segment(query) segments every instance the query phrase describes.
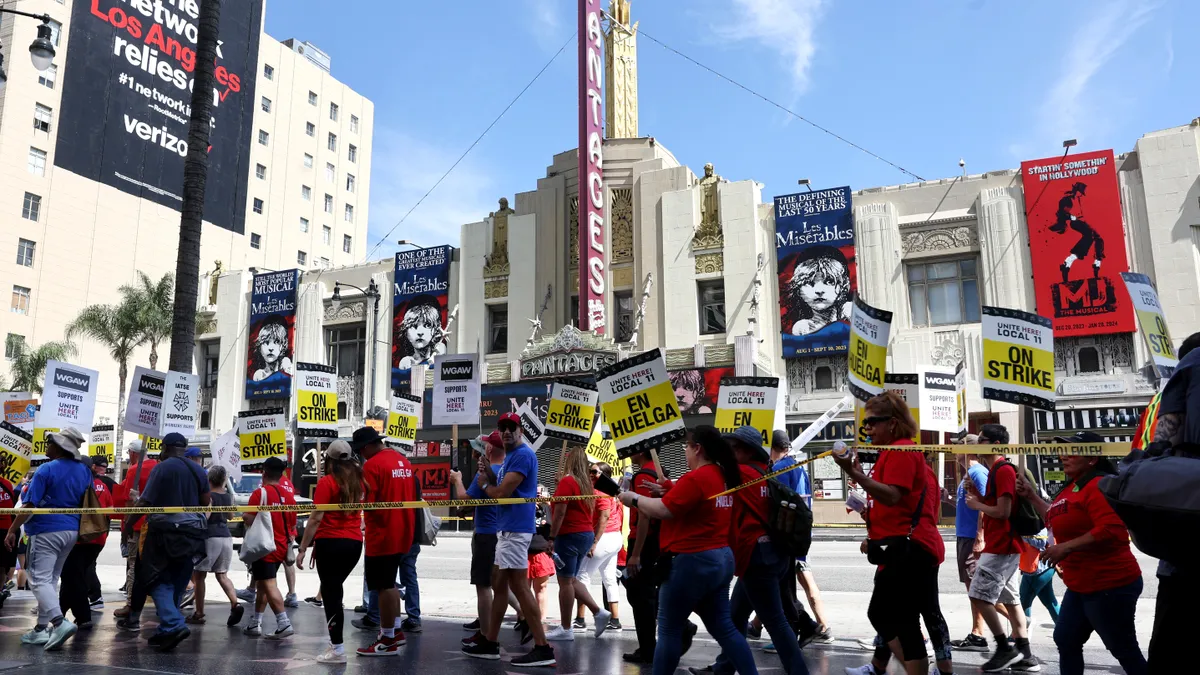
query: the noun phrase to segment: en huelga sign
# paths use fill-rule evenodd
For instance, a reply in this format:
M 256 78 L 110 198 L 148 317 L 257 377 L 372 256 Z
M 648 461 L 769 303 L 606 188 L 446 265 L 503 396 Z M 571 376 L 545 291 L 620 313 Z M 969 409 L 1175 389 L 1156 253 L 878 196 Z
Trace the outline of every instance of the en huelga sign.
M 667 374 L 666 365 L 660 350 L 654 349 L 624 360 L 603 369 L 598 374 L 599 401 L 603 418 L 608 425 L 619 456 L 626 457 L 638 451 L 658 447 L 684 438 L 686 430 L 674 389 Z

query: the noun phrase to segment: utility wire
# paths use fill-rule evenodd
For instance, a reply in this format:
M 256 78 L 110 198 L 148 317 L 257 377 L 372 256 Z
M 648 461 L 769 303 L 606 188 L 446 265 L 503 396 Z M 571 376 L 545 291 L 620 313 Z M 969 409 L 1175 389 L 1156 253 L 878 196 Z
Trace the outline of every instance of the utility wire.
M 924 178 L 850 140 L 811 120 L 743 84 L 704 64 L 657 39 L 639 28 L 637 34 L 645 37 L 667 50 L 737 87 L 828 135 L 866 154 L 879 160 L 919 181 L 924 181 Z

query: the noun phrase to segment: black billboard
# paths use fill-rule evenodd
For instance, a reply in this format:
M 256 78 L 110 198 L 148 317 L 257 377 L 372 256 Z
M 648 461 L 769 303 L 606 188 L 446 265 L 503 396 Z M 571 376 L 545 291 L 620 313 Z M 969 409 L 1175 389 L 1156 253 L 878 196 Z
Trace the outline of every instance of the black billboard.
M 198 28 L 199 0 L 74 0 L 65 67 L 60 78 L 63 89 L 54 166 L 180 211 Z M 256 141 L 253 121 L 263 0 L 242 0 L 222 3 L 204 219 L 239 234 L 244 233 L 250 146 Z

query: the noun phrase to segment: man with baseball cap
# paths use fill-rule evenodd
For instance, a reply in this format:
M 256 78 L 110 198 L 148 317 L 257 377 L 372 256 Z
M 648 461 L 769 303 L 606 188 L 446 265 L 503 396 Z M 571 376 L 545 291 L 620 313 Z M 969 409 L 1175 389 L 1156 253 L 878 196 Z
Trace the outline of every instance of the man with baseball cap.
M 32 591 L 37 601 L 38 618 L 34 628 L 21 637 L 22 644 L 42 645 L 46 651 L 57 651 L 77 630 L 76 625 L 65 619 L 59 603 L 56 585 L 66 561 L 78 538 L 81 516 L 60 514 L 22 515 L 14 517 L 4 543 L 10 549 L 15 548 L 23 525 L 29 538 L 26 560 L 26 570 Z M 59 432 L 46 435 L 46 456 L 49 461 L 40 466 L 29 485 L 23 500 L 25 508 L 77 508 L 82 504 L 83 496 L 93 485 L 90 470 L 80 462 L 84 437 L 76 429 L 68 427 Z
M 554 666 L 556 662 L 553 650 L 546 640 L 540 607 L 533 595 L 528 582 L 528 551 L 536 526 L 536 511 L 534 503 L 499 506 L 498 534 L 492 585 L 494 595 L 503 598 L 510 592 L 515 593 L 536 645 L 528 654 L 513 658 L 510 664 L 516 667 Z M 507 412 L 498 419 L 497 427 L 507 454 L 499 472 L 494 471 L 490 465 L 481 463 L 480 470 L 484 472 L 486 485 L 483 491 L 490 498 L 534 498 L 537 494 L 538 461 L 533 450 L 523 442 L 519 415 Z M 491 614 L 487 622 L 487 632 L 474 643 L 463 647 L 462 652 L 473 658 L 496 660 L 500 659 L 499 633 L 506 607 L 504 603 L 493 602 Z
M 490 620 L 493 599 L 492 574 L 496 555 L 498 524 L 498 507 L 480 506 L 474 508 L 474 528 L 471 544 L 471 555 L 470 582 L 476 589 L 478 616 L 476 620 L 463 626 L 467 629 L 476 631 L 472 637 L 464 639 L 464 645 L 472 644 L 488 633 L 487 625 Z M 486 499 L 486 474 L 482 467 L 489 466 L 493 473 L 501 473 L 506 454 L 500 432 L 494 431 L 489 435 L 470 440 L 479 467 L 469 487 L 463 487 L 461 472 L 452 471 L 450 476 L 457 494 L 473 499 Z

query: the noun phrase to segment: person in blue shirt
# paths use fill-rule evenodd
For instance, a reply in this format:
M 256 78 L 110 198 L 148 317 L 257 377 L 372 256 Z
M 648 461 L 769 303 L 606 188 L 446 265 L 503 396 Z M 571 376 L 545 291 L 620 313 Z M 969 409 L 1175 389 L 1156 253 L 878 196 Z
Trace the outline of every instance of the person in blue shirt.
M 979 555 L 983 548 L 983 537 L 979 512 L 969 507 L 966 499 L 968 481 L 974 486 L 978 494 L 986 494 L 989 469 L 978 461 L 976 455 L 958 455 L 958 461 L 964 477 L 958 486 L 955 499 L 956 509 L 955 525 L 957 546 L 956 550 L 959 578 L 969 591 Z M 965 639 L 951 642 L 954 650 L 989 652 L 988 640 L 984 636 L 984 619 L 972 602 L 972 631 Z M 978 444 L 978 437 L 969 433 L 963 440 L 964 444 Z
M 464 644 L 472 644 L 487 634 L 493 600 L 492 577 L 495 562 L 498 533 L 498 507 L 478 506 L 474 508 L 474 527 L 471 544 L 470 584 L 476 588 L 478 617 L 475 621 L 464 625 L 465 629 L 477 631 L 474 636 L 464 640 Z M 469 442 L 479 458 L 485 458 L 494 473 L 501 474 L 506 455 L 499 431 L 486 436 L 481 436 Z M 450 477 L 458 495 L 465 495 L 472 499 L 486 499 L 486 474 L 479 470 L 468 488 L 463 486 L 461 472 L 451 471 Z
M 23 525 L 29 540 L 26 556 L 26 569 L 31 589 L 37 601 L 38 619 L 34 628 L 21 637 L 22 644 L 39 645 L 46 651 L 57 651 L 77 630 L 76 625 L 63 617 L 56 586 L 66 560 L 78 539 L 80 524 L 80 515 L 47 514 L 43 515 L 19 515 L 14 518 L 5 539 L 6 548 L 15 549 Z M 46 435 L 46 456 L 49 461 L 40 467 L 31 481 L 23 498 L 25 508 L 79 508 L 82 504 L 84 493 L 94 488 L 91 470 L 81 463 L 81 448 L 85 442 L 81 432 L 68 426 L 60 432 Z

